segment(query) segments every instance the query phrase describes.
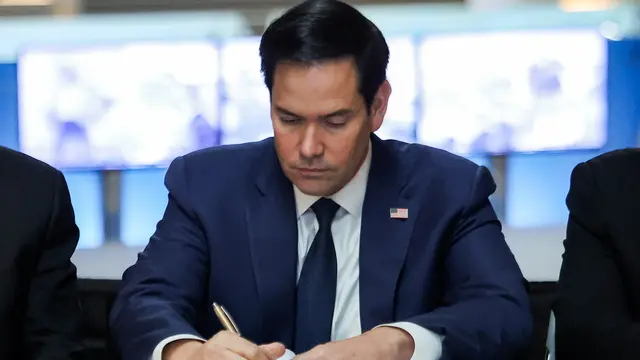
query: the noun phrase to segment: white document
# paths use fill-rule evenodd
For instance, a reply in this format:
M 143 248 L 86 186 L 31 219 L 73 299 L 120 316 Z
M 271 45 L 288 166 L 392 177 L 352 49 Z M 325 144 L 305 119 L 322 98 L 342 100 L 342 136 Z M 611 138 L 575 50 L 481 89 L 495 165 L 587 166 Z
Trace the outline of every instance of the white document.
M 287 349 L 284 355 L 277 360 L 292 360 L 295 356 L 295 355 L 291 350 Z

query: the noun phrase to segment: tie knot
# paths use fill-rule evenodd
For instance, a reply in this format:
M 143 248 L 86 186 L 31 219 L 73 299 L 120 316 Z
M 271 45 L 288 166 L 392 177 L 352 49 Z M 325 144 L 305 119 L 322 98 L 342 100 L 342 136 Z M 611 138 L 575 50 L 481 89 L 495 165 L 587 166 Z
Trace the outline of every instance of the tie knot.
M 333 220 L 340 206 L 332 200 L 327 198 L 321 198 L 314 203 L 311 207 L 316 216 L 317 219 L 320 226 L 321 227 L 329 226 Z

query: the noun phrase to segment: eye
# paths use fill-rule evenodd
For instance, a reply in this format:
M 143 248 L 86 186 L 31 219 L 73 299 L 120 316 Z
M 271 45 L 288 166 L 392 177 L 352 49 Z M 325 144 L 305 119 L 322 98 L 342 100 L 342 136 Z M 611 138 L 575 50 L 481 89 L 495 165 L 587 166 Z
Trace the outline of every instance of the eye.
M 347 122 L 349 118 L 342 116 L 338 116 L 334 117 L 331 117 L 326 119 L 326 124 L 331 127 L 340 127 L 344 126 Z
M 279 118 L 282 123 L 290 124 L 294 124 L 300 121 L 300 119 L 298 118 L 292 117 L 288 117 L 284 116 Z

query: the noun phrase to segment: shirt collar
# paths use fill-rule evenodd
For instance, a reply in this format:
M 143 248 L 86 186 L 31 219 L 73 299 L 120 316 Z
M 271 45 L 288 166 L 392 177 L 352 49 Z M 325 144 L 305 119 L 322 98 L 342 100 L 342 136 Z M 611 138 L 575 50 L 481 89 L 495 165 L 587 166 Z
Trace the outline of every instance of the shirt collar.
M 334 194 L 328 197 L 334 201 L 350 214 L 356 216 L 361 215 L 371 163 L 372 152 L 371 141 L 369 141 L 368 151 L 365 160 L 356 174 L 344 187 Z M 298 218 L 308 210 L 320 197 L 305 194 L 294 185 L 294 193 L 296 202 L 297 216 Z

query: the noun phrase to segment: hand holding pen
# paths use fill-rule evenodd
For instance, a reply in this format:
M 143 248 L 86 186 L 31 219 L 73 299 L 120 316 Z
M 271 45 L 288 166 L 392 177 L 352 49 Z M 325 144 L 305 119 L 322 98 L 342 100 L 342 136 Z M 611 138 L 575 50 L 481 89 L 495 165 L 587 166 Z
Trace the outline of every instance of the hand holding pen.
M 214 303 L 213 308 L 216 315 L 225 329 L 214 336 L 205 343 L 188 340 L 178 344 L 178 347 L 174 347 L 165 352 L 164 360 L 224 360 L 228 359 L 247 360 L 277 360 L 286 352 L 285 348 L 282 344 L 276 343 L 264 345 L 257 345 L 241 337 L 239 329 L 227 311 L 221 306 Z

